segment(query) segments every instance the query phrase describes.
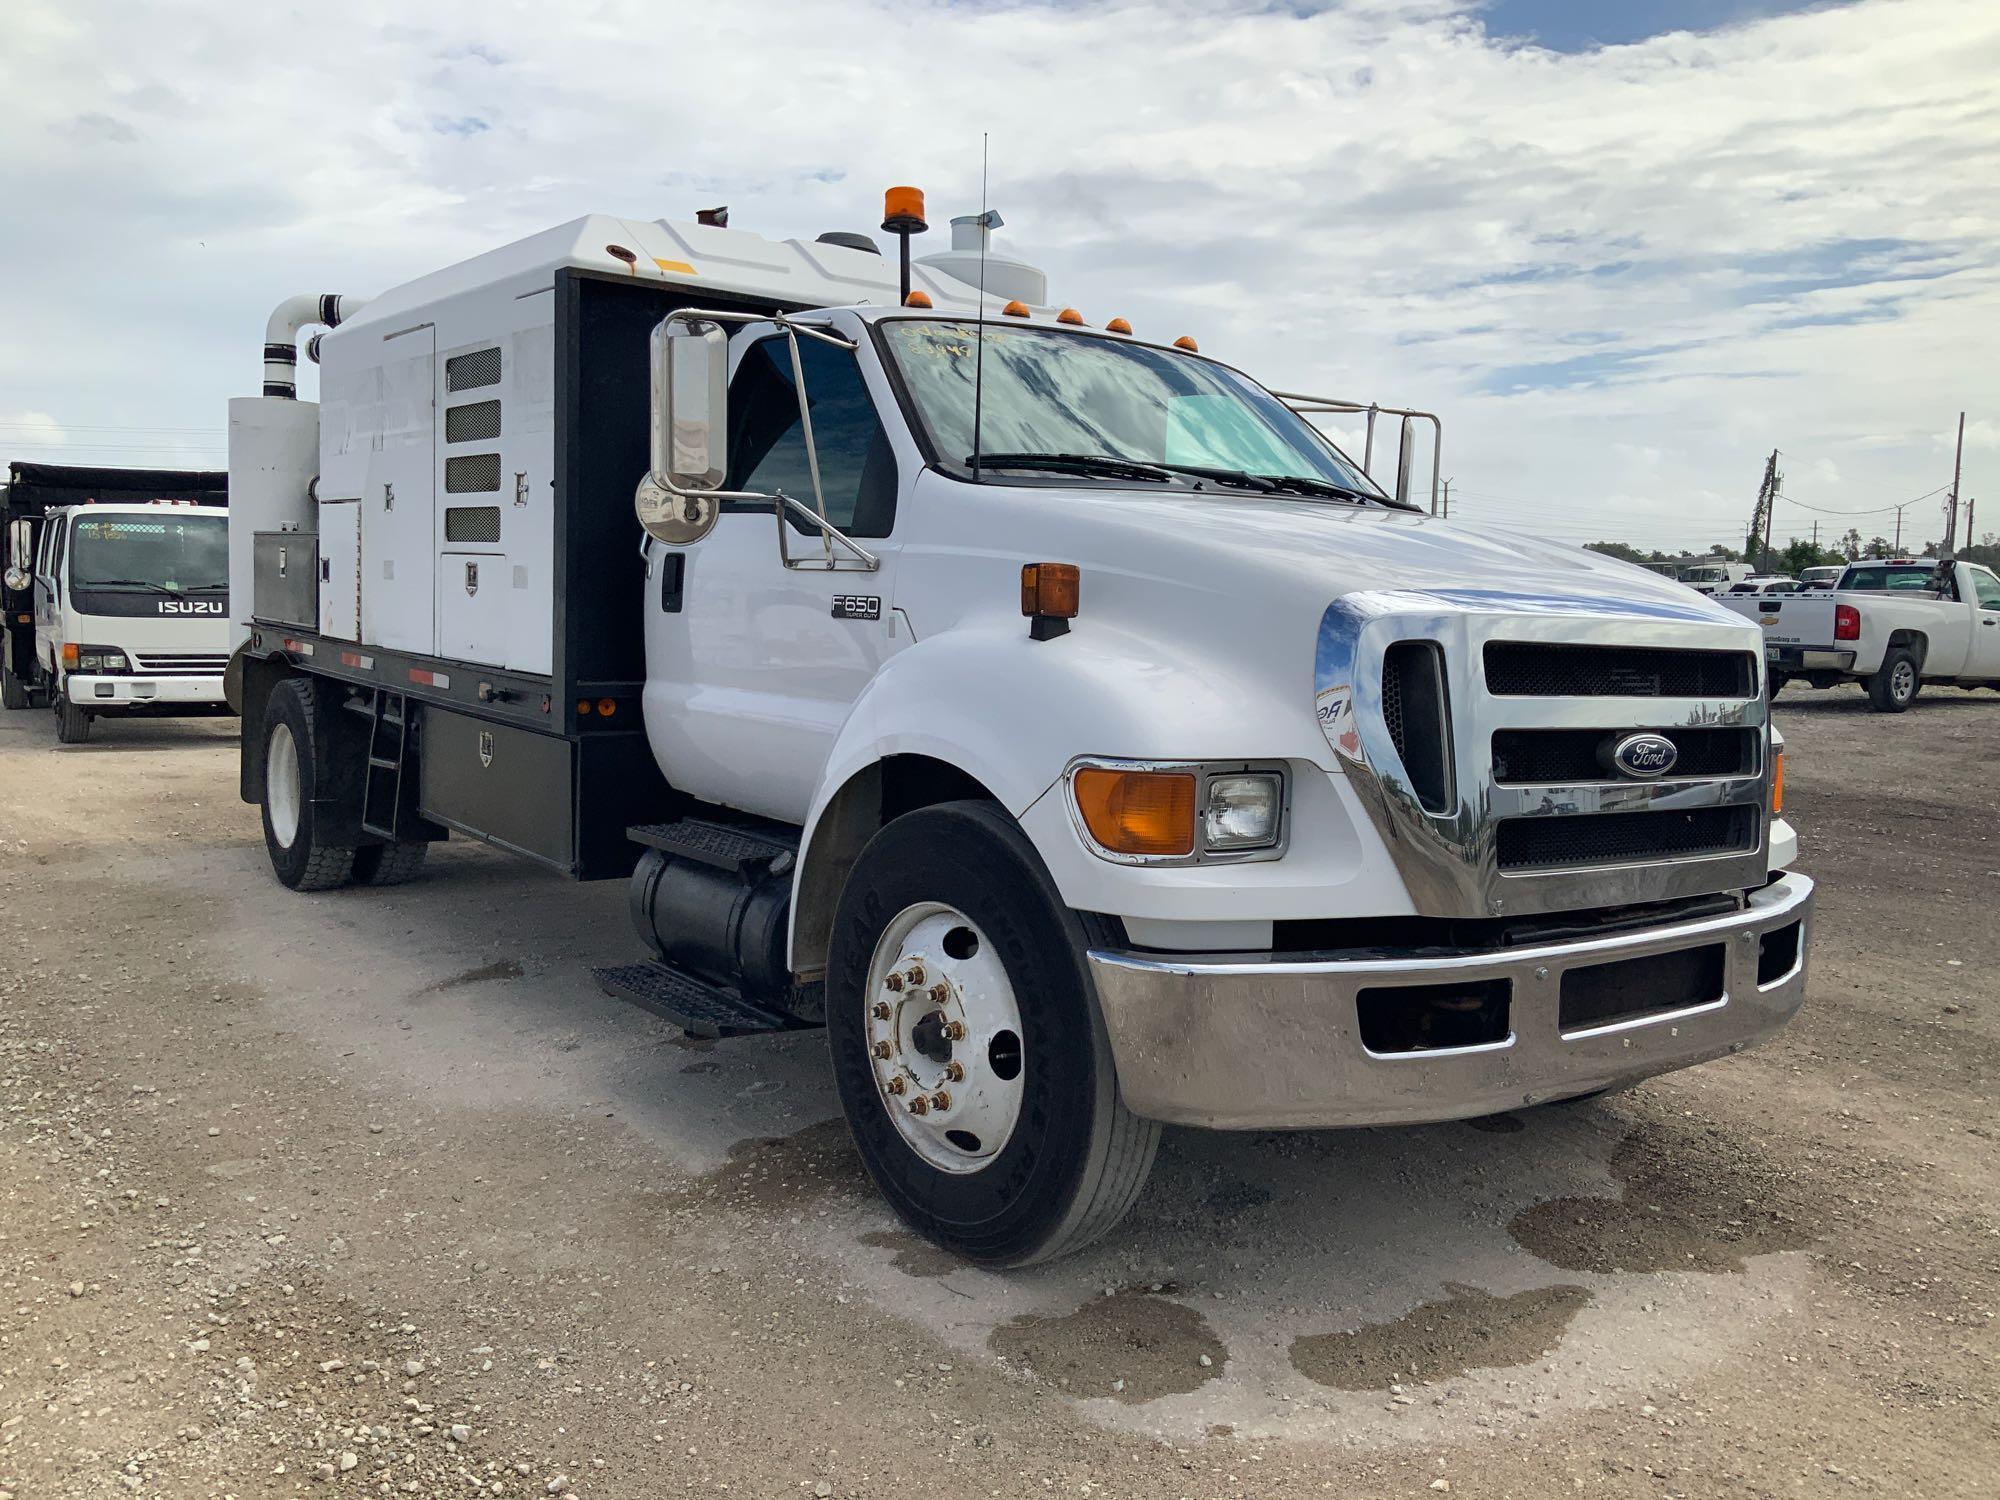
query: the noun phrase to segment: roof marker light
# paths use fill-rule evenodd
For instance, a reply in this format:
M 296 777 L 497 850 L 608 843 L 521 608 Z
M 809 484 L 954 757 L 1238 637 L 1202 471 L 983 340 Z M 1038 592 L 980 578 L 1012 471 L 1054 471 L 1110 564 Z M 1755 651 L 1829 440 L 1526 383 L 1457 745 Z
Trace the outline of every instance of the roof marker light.
M 1108 332 L 1129 335 L 1132 331 L 1132 326 L 1129 321 L 1121 317 L 1114 317 L 1108 321 L 1105 327 Z
M 904 299 L 904 306 L 908 307 L 928 309 L 933 307 L 933 299 L 925 292 L 919 289 L 910 291 Z
M 1086 326 L 1085 321 L 1078 310 L 1066 307 L 1058 313 L 1056 321 L 1060 324 L 1072 326 Z
M 1030 311 L 1026 304 L 1018 300 L 1011 300 L 1005 304 L 1001 310 L 1003 316 L 1022 318 L 1030 317 Z
M 1173 347 L 1195 353 L 1199 353 L 1199 347 L 1196 341 L 1190 336 L 1183 335 L 1173 340 Z

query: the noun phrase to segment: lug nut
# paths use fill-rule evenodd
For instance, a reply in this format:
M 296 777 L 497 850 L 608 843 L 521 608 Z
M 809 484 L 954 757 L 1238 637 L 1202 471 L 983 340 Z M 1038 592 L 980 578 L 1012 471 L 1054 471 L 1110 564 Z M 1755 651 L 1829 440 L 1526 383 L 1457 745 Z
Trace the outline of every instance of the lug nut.
M 885 987 L 892 992 L 900 992 L 904 986 L 903 976 L 899 973 L 891 973 L 884 980 Z
M 893 1049 L 891 1043 L 885 1039 L 875 1042 L 872 1049 L 874 1058 L 885 1060 L 892 1056 Z
M 952 1020 L 945 1023 L 942 1029 L 944 1035 L 948 1040 L 955 1041 L 963 1040 L 968 1033 L 962 1021 Z
M 965 1070 L 962 1064 L 956 1061 L 952 1061 L 945 1067 L 945 1077 L 952 1082 L 962 1082 L 965 1077 Z
M 912 988 L 920 988 L 925 985 L 927 976 L 926 971 L 921 964 L 912 964 L 903 974 L 904 981 Z
M 876 1002 L 871 1009 L 871 1013 L 874 1018 L 880 1020 L 889 1019 L 892 1013 L 891 1006 L 886 1002 Z
M 948 1092 L 941 1090 L 930 1096 L 930 1106 L 940 1112 L 948 1110 L 951 1103 L 951 1097 Z
M 950 991 L 947 985 L 941 982 L 931 987 L 928 994 L 929 1000 L 935 1004 L 942 1005 L 948 1002 L 950 998 Z
M 890 1094 L 900 1096 L 906 1091 L 906 1080 L 899 1075 L 889 1079 L 886 1087 Z
M 929 1112 L 930 1102 L 926 1097 L 920 1095 L 909 1101 L 908 1108 L 911 1115 L 922 1116 Z

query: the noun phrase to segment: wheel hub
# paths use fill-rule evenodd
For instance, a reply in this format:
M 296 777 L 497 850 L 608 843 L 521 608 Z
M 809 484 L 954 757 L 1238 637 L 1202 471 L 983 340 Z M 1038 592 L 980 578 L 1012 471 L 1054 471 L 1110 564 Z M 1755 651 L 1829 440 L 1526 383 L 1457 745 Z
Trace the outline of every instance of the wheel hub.
M 1021 1015 L 1008 974 L 981 932 L 960 912 L 936 902 L 907 908 L 885 927 L 869 969 L 866 1033 L 869 1057 L 884 1108 L 906 1143 L 931 1166 L 957 1173 L 976 1171 L 1003 1150 L 1019 1120 L 1023 1091 Z

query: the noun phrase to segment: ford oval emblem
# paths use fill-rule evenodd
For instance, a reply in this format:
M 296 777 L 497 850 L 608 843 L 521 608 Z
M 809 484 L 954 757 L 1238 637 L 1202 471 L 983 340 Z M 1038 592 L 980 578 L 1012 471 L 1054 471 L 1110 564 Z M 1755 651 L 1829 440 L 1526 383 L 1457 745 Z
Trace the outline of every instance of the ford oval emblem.
M 1678 758 L 1678 749 L 1671 739 L 1656 733 L 1636 733 L 1619 740 L 1612 749 L 1611 760 L 1617 771 L 1626 776 L 1638 779 L 1656 779 L 1672 769 Z

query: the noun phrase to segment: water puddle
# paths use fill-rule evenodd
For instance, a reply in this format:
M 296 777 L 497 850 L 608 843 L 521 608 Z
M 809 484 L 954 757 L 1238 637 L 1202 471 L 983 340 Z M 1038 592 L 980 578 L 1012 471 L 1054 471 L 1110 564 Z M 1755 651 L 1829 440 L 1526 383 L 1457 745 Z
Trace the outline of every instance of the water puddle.
M 1189 1392 L 1222 1375 L 1227 1356 L 1223 1345 L 1199 1311 L 1151 1291 L 1125 1290 L 1095 1297 L 1071 1313 L 1056 1315 L 1023 1315 L 995 1329 L 987 1341 L 990 1349 L 1078 1397 L 1108 1397 L 1129 1406 Z
M 915 1235 L 904 1231 L 877 1231 L 861 1235 L 858 1242 L 873 1248 L 893 1251 L 893 1267 L 909 1275 L 922 1278 L 933 1278 L 946 1276 L 966 1265 L 964 1261 Z
M 1535 1289 L 1508 1296 L 1495 1296 L 1474 1287 L 1447 1282 L 1448 1300 L 1421 1304 L 1394 1321 L 1330 1334 L 1300 1336 L 1290 1347 L 1291 1364 L 1317 1384 L 1348 1391 L 1382 1390 L 1396 1382 L 1429 1383 L 1473 1370 L 1517 1366 L 1534 1361 L 1556 1345 L 1572 1320 L 1591 1301 L 1592 1293 L 1575 1285 Z

